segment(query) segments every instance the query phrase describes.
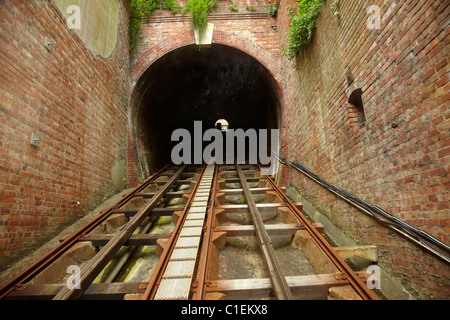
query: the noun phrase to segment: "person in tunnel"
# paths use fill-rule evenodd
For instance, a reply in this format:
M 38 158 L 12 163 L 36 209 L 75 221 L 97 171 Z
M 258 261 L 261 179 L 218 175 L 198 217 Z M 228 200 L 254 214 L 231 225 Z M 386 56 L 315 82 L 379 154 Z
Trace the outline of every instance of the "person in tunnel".
M 219 119 L 216 123 L 216 129 L 221 130 L 219 131 L 226 132 L 229 128 L 229 124 L 227 120 L 223 119 Z

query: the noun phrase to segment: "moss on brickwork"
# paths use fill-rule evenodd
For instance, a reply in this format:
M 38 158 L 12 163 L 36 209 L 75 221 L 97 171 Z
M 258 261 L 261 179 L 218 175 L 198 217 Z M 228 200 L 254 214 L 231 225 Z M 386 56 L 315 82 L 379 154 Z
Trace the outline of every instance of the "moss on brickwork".
M 128 31 L 129 31 L 130 54 L 131 56 L 134 54 L 142 24 L 142 20 L 145 14 L 150 15 L 157 8 L 159 4 L 159 0 L 129 0 L 130 4 L 130 10 L 129 27 Z
M 181 13 L 183 16 L 188 12 L 192 13 L 191 14 L 194 27 L 198 29 L 201 35 L 206 29 L 208 16 L 216 5 L 216 0 L 188 0 L 185 8 L 175 0 L 129 0 L 131 10 L 129 24 L 130 53 L 133 57 L 138 41 L 142 23 L 142 19 L 146 16 L 150 16 L 158 9 L 170 9 L 173 14 Z

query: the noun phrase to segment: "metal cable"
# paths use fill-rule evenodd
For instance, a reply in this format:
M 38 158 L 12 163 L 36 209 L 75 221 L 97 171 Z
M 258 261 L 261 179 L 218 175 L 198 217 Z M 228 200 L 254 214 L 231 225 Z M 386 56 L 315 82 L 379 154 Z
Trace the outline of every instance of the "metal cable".
M 284 158 L 280 154 L 275 154 L 280 163 L 291 166 L 328 190 L 342 198 L 359 209 L 365 212 L 374 218 L 379 222 L 386 225 L 391 228 L 400 233 L 437 256 L 450 263 L 450 246 L 444 243 L 427 232 L 417 228 L 388 213 L 379 207 L 371 204 L 326 181 L 312 172 L 302 164 L 296 161 L 290 161 Z M 436 248 L 437 247 L 443 249 L 443 251 Z

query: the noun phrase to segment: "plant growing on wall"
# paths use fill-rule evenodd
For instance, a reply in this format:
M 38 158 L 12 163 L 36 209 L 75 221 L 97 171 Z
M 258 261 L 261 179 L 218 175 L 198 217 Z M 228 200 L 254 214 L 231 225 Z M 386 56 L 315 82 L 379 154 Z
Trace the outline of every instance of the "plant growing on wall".
M 277 10 L 276 3 L 270 3 L 272 4 L 268 4 L 269 14 L 271 17 L 275 17 L 277 14 Z
M 233 12 L 238 12 L 239 10 L 236 4 L 233 3 L 227 7 Z
M 180 4 L 176 3 L 176 0 L 163 0 L 164 4 L 171 10 L 173 14 L 175 14 L 182 11 L 183 7 Z
M 140 31 L 141 30 L 142 20 L 144 16 L 150 16 L 156 9 L 160 8 L 164 5 L 168 7 L 174 14 L 180 11 L 181 7 L 175 1 L 177 0 L 129 0 L 130 7 L 129 28 L 129 33 L 130 55 L 133 56 L 137 44 Z
M 333 15 L 337 21 L 340 21 L 341 15 L 339 11 L 340 1 L 341 0 L 335 0 L 331 3 L 330 8 Z
M 216 5 L 216 0 L 189 0 L 187 4 L 187 8 L 191 13 L 193 21 L 194 27 L 198 29 L 201 36 L 205 31 L 207 26 L 208 16 L 213 9 Z
M 144 16 L 150 16 L 155 10 L 164 6 L 168 7 L 174 14 L 180 12 L 184 15 L 188 11 L 191 13 L 193 21 L 194 27 L 198 29 L 201 36 L 206 31 L 208 16 L 216 5 L 216 0 L 189 0 L 185 8 L 177 4 L 175 0 L 129 0 L 131 11 L 129 21 L 129 31 L 130 53 L 131 57 L 133 56 L 137 45 L 142 24 L 142 20 Z
M 289 41 L 288 47 L 284 49 L 284 54 L 290 59 L 294 58 L 295 54 L 297 53 L 309 43 L 312 37 L 316 22 L 324 3 L 327 0 L 301 0 L 297 4 L 298 10 L 297 14 L 290 15 L 291 26 L 288 31 Z
M 129 29 L 128 27 L 129 36 L 130 54 L 133 54 L 134 52 L 142 22 L 143 13 L 141 9 L 143 5 L 144 1 L 142 0 L 130 0 L 130 6 Z

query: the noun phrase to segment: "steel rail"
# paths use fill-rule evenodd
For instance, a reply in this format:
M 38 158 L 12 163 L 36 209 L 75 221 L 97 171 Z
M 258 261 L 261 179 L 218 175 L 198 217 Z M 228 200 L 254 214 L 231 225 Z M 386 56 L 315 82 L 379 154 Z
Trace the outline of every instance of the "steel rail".
M 69 287 L 65 287 L 55 296 L 54 300 L 66 300 L 79 299 L 92 283 L 96 277 L 126 242 L 133 233 L 141 224 L 145 218 L 149 215 L 151 211 L 170 190 L 185 170 L 187 166 L 183 165 L 169 180 L 144 207 L 140 209 L 138 213 L 132 218 L 130 220 L 124 228 L 115 235 L 89 262 L 83 269 L 81 273 L 80 285 L 80 289 L 70 289 Z
M 214 218 L 215 199 L 218 185 L 219 167 L 220 166 L 216 165 L 215 173 L 212 186 L 209 206 L 209 210 L 206 223 L 206 233 L 204 238 L 198 270 L 199 270 L 198 274 L 197 287 L 198 289 L 193 296 L 193 300 L 205 300 L 206 296 L 206 280 L 209 263 L 210 249 L 211 247 L 213 231 L 212 226 Z
M 286 197 L 282 191 L 270 177 L 266 176 L 265 178 L 285 203 L 301 222 L 313 239 L 325 253 L 339 270 L 341 272 L 346 275 L 346 277 L 350 284 L 364 300 L 378 300 L 377 296 L 376 296 L 350 267 L 337 253 L 333 248 L 322 236 L 311 223 L 292 202 L 288 197 Z
M 12 292 L 18 289 L 25 283 L 34 277 L 40 272 L 46 268 L 51 264 L 75 244 L 83 237 L 94 229 L 104 221 L 112 214 L 114 210 L 121 207 L 135 197 L 135 195 L 145 189 L 145 188 L 169 169 L 169 164 L 154 174 L 143 183 L 125 196 L 118 202 L 102 212 L 94 219 L 65 239 L 58 245 L 42 257 L 37 260 L 30 266 L 21 272 L 3 286 L 0 290 L 0 300 L 5 298 Z
M 278 300 L 293 300 L 293 295 L 291 290 L 288 285 L 285 277 L 282 273 L 278 260 L 276 257 L 275 252 L 271 243 L 271 239 L 266 230 L 259 211 L 253 198 L 244 174 L 239 164 L 236 165 L 241 184 L 244 191 L 245 196 L 254 226 L 257 239 L 267 267 L 269 272 L 269 276 L 275 295 Z
M 190 195 L 184 208 L 182 214 L 178 220 L 176 225 L 168 242 L 160 257 L 153 273 L 147 285 L 147 288 L 142 299 L 143 300 L 153 300 L 156 294 L 157 290 L 165 271 L 177 240 L 178 239 L 185 221 L 187 213 L 189 212 L 190 206 L 195 196 L 203 175 L 206 169 L 206 165 L 204 165 L 196 183 L 192 190 Z

